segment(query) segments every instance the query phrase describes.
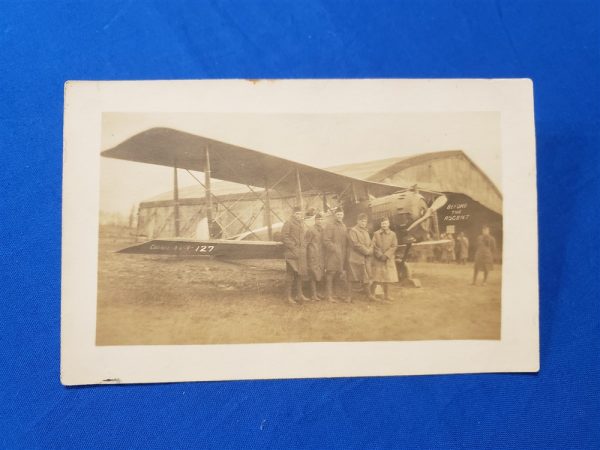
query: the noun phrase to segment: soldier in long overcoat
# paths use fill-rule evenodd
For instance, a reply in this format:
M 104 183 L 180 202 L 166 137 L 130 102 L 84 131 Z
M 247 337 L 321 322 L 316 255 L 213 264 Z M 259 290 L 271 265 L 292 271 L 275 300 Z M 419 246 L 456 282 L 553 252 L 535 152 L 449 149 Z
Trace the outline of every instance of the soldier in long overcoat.
M 344 212 L 341 208 L 337 208 L 334 213 L 334 221 L 324 227 L 323 236 L 323 244 L 325 256 L 325 266 L 326 282 L 327 300 L 334 303 L 337 303 L 333 295 L 334 285 L 334 280 L 338 280 L 343 286 L 346 293 L 343 297 L 346 301 L 350 301 L 350 285 L 347 279 L 346 272 L 347 244 L 348 240 L 347 233 L 347 229 L 343 221 L 344 216 Z
M 395 260 L 398 243 L 396 234 L 390 228 L 390 222 L 388 218 L 383 218 L 380 223 L 381 228 L 374 233 L 373 240 L 374 246 L 372 264 L 372 281 L 371 292 L 374 294 L 375 287 L 379 284 L 383 287 L 384 293 L 384 299 L 387 301 L 393 300 L 389 294 L 389 284 L 398 282 L 398 275 Z
M 363 291 L 369 300 L 376 300 L 371 291 L 371 257 L 373 254 L 373 243 L 367 227 L 368 219 L 367 214 L 359 214 L 357 220 L 357 225 L 352 228 L 348 231 L 348 239 L 349 243 L 348 256 L 348 272 L 350 281 L 362 284 Z
M 479 270 L 483 272 L 483 280 L 482 285 L 485 285 L 487 281 L 489 271 L 493 270 L 493 262 L 496 251 L 496 243 L 495 238 L 491 236 L 489 227 L 485 226 L 482 229 L 482 234 L 477 239 L 475 256 L 474 257 L 474 271 L 472 284 L 475 285 Z
M 295 207 L 292 217 L 284 223 L 281 232 L 281 238 L 285 248 L 284 256 L 286 263 L 286 297 L 288 302 L 292 304 L 297 304 L 297 301 L 304 301 L 309 300 L 303 295 L 302 288 L 302 280 L 307 274 L 306 247 L 306 226 L 303 219 L 303 214 L 301 208 Z M 292 296 L 292 292 L 294 284 L 296 287 L 296 300 Z
M 325 268 L 323 241 L 323 223 L 324 219 L 321 213 L 317 213 L 315 216 L 315 225 L 309 228 L 306 234 L 307 250 L 307 262 L 311 291 L 311 299 L 315 301 L 322 299 L 317 294 L 317 283 L 321 281 L 324 276 Z

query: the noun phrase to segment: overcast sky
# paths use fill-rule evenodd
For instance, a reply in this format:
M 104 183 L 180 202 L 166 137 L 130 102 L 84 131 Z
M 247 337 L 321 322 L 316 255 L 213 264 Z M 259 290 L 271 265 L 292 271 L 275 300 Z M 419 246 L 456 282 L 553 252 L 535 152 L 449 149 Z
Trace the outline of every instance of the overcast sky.
M 153 127 L 169 127 L 263 152 L 321 168 L 351 163 L 411 155 L 432 151 L 463 150 L 491 179 L 501 189 L 501 169 L 500 114 L 496 112 L 468 112 L 464 113 L 370 114 L 196 114 L 103 113 L 102 150 L 110 148 L 138 133 Z M 172 168 L 105 158 L 101 158 L 100 207 L 102 211 L 128 214 L 133 205 L 172 189 Z M 180 188 L 197 183 L 184 171 L 179 171 Z

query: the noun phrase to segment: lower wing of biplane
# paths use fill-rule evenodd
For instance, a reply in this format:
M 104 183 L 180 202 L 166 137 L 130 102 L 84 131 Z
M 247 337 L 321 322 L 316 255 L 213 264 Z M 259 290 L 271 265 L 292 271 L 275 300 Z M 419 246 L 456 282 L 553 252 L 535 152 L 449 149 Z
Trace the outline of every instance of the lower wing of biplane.
M 246 241 L 217 239 L 213 240 L 163 239 L 156 239 L 150 241 L 124 248 L 119 253 L 155 255 L 174 255 L 184 257 L 210 257 L 228 260 L 259 259 L 284 259 L 284 248 L 282 242 L 268 241 Z M 438 240 L 434 241 L 426 241 L 410 244 L 413 247 L 447 244 L 450 240 Z M 408 244 L 401 244 L 398 248 L 399 261 L 405 259 L 400 257 Z
M 276 240 L 276 235 L 281 226 L 281 219 L 271 208 L 270 193 L 275 190 L 281 195 L 295 199 L 296 206 L 303 206 L 303 188 L 323 197 L 324 210 L 328 209 L 328 196 L 335 196 L 353 204 L 369 203 L 372 199 L 395 195 L 410 188 L 354 178 L 249 149 L 169 128 L 153 128 L 136 135 L 101 153 L 103 157 L 113 158 L 170 167 L 174 168 L 174 178 L 173 215 L 175 235 L 172 239 L 157 239 L 123 249 L 121 253 L 219 257 L 225 259 L 274 259 L 283 258 L 283 245 Z M 245 223 L 243 232 L 228 239 L 216 239 L 209 226 L 215 222 L 213 204 L 221 202 L 211 189 L 212 177 L 245 185 L 256 194 L 264 209 L 266 225 L 258 231 Z M 178 194 L 177 169 L 204 172 L 204 183 L 195 177 L 205 190 L 205 212 L 209 239 L 191 240 L 180 236 L 179 198 Z M 428 210 L 423 210 L 411 228 L 428 219 L 435 210 L 445 203 L 446 199 L 440 193 L 420 191 L 429 195 L 433 200 Z M 279 223 L 272 223 L 273 216 L 279 219 Z M 226 204 L 221 203 L 224 208 L 232 214 Z M 423 245 L 429 242 L 422 242 L 408 245 Z M 255 188 L 262 189 L 259 193 Z
M 283 259 L 284 253 L 283 244 L 279 242 L 269 241 L 244 241 L 217 239 L 211 240 L 163 239 L 156 239 L 143 243 L 128 247 L 119 251 L 119 253 L 160 255 L 173 255 L 189 257 L 195 256 L 206 257 L 211 257 L 234 260 L 241 259 Z

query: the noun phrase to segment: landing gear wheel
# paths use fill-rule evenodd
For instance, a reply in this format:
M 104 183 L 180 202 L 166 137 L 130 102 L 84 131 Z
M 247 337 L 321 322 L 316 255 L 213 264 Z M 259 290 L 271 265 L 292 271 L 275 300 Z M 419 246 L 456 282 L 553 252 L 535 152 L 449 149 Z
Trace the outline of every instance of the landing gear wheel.
M 401 282 L 404 280 L 412 278 L 412 272 L 406 262 L 397 262 L 397 272 L 399 281 Z

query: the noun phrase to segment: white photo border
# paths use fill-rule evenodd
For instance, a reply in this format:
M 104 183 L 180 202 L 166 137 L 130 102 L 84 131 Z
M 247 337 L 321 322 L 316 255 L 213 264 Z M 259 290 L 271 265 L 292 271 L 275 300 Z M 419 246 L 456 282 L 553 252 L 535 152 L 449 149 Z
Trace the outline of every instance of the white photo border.
M 219 80 L 159 81 L 75 81 L 65 83 L 63 182 L 61 343 L 61 381 L 64 385 L 169 382 L 215 380 L 299 378 L 502 372 L 535 372 L 539 371 L 538 265 L 536 163 L 532 81 L 527 79 L 497 79 L 398 80 L 390 79 L 324 80 Z M 197 345 L 95 346 L 96 333 L 101 127 L 103 112 L 186 113 L 359 113 L 477 112 L 498 111 L 501 115 L 503 210 L 503 242 L 501 340 L 476 340 Z

